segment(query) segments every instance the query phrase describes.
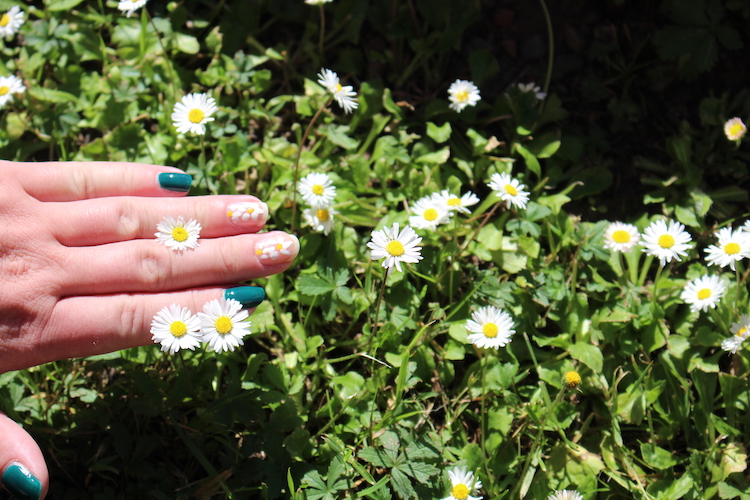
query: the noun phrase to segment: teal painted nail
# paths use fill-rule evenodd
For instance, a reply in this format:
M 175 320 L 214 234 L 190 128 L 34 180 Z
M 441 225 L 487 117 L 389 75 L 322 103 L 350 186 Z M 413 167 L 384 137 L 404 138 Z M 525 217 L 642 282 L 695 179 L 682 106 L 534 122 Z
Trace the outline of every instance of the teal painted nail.
M 2 484 L 16 497 L 23 500 L 39 500 L 42 490 L 42 483 L 34 476 L 22 464 L 13 464 L 6 469 L 2 476 Z
M 242 287 L 239 287 L 228 289 L 224 291 L 224 299 L 233 299 L 239 302 L 243 305 L 243 308 L 250 308 L 257 307 L 265 298 L 264 288 L 252 286 L 246 286 Z
M 160 173 L 158 176 L 158 182 L 163 189 L 170 191 L 184 193 L 190 190 L 192 182 L 192 178 L 189 174 L 179 173 Z

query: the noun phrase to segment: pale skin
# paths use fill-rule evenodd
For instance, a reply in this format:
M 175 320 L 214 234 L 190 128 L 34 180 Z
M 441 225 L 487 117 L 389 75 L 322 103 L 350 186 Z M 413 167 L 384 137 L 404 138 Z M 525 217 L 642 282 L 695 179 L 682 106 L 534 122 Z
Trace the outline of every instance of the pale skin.
M 259 200 L 245 195 L 190 197 L 163 189 L 156 180 L 159 173 L 184 173 L 171 167 L 111 162 L 72 162 L 24 163 L 0 161 L 0 373 L 61 359 L 94 355 L 152 343 L 150 325 L 155 313 L 174 302 L 199 312 L 207 301 L 220 298 L 225 289 L 256 278 L 283 272 L 291 265 L 299 250 L 297 239 L 280 232 L 255 234 L 263 229 L 263 220 L 234 224 L 227 215 L 227 204 Z M 42 453 L 33 438 L 7 416 L 0 414 L 0 473 L 13 463 L 21 463 L 42 483 L 44 499 L 49 486 L 48 470 Z M 198 249 L 175 253 L 157 242 L 154 236 L 157 224 L 166 216 L 195 218 L 203 225 Z M 255 244 L 270 236 L 294 239 L 289 254 L 274 260 L 261 260 L 255 253 Z

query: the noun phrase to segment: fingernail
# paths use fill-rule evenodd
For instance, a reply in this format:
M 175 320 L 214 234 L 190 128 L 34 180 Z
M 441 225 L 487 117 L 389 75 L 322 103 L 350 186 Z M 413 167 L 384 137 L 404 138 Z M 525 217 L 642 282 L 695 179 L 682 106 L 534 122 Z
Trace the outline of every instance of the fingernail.
M 262 202 L 241 202 L 228 205 L 227 210 L 227 215 L 232 222 L 239 225 L 251 224 L 255 225 L 265 223 L 268 217 L 268 208 L 266 204 Z
M 23 500 L 39 500 L 42 490 L 42 485 L 40 481 L 28 471 L 26 467 L 18 463 L 14 463 L 7 468 L 2 476 L 2 484 L 16 497 Z
M 228 289 L 224 291 L 224 299 L 233 299 L 241 303 L 244 308 L 250 308 L 257 307 L 265 298 L 265 293 L 263 288 L 254 286 L 242 286 L 244 287 L 239 287 Z
M 189 174 L 179 173 L 158 173 L 158 179 L 159 185 L 164 189 L 169 191 L 183 193 L 187 192 L 190 190 L 192 182 L 192 178 Z
M 255 252 L 262 264 L 269 265 L 291 262 L 297 255 L 299 251 L 299 241 L 295 236 L 288 234 L 273 233 L 273 235 L 260 240 L 256 243 Z

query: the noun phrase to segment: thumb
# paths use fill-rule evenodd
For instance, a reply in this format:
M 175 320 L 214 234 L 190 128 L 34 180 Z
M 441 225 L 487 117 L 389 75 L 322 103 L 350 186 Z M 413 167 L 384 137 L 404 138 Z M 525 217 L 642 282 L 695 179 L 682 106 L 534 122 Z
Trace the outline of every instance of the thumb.
M 34 440 L 22 427 L 5 415 L 0 412 L 0 467 L 3 486 L 19 500 L 39 500 L 46 495 L 49 479 L 47 467 L 40 448 Z

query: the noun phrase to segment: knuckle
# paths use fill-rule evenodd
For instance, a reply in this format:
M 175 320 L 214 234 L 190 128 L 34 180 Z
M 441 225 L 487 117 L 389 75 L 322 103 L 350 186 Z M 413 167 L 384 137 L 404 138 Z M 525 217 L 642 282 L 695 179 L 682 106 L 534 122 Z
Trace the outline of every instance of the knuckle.
M 136 254 L 136 259 L 140 272 L 139 281 L 150 290 L 161 290 L 169 288 L 172 281 L 172 260 L 169 251 L 159 245 L 155 247 L 147 246 L 142 246 Z
M 142 226 L 140 218 L 138 215 L 138 209 L 132 201 L 123 200 L 122 202 L 118 204 L 116 217 L 118 222 L 117 231 L 122 240 L 132 240 L 141 237 Z

